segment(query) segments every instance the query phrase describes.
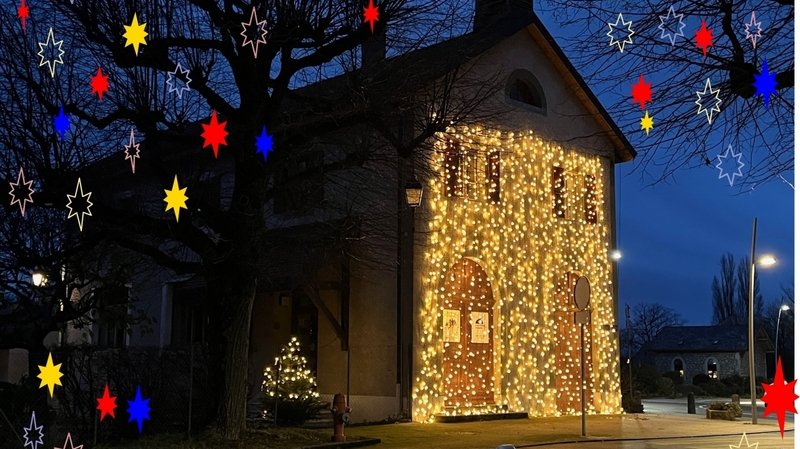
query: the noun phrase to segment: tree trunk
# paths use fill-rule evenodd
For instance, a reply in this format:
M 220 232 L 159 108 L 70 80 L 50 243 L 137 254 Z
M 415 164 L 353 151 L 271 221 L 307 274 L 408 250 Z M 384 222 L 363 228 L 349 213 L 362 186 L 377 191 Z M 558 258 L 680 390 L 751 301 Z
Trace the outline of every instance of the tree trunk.
M 215 288 L 210 288 L 209 291 L 223 291 L 227 293 L 217 297 L 219 310 L 224 316 L 225 325 L 222 329 L 221 360 L 218 359 L 223 369 L 218 410 L 218 428 L 226 440 L 238 440 L 245 427 L 246 409 L 248 386 L 248 359 L 251 316 L 257 282 L 255 277 L 242 276 L 241 271 L 234 276 L 231 270 L 225 270 L 231 275 L 217 278 L 216 282 L 222 283 Z

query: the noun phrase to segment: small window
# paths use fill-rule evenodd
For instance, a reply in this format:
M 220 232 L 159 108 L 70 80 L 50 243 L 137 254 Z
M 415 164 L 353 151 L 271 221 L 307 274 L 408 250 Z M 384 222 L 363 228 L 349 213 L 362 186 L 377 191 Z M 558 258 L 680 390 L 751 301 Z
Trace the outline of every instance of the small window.
M 584 218 L 587 223 L 593 224 L 597 224 L 597 205 L 595 189 L 596 189 L 596 181 L 594 175 L 585 175 L 584 180 Z
M 506 91 L 507 97 L 515 102 L 523 104 L 537 112 L 544 113 L 546 109 L 546 103 L 544 93 L 540 83 L 537 79 L 531 72 L 524 70 L 517 70 L 512 73 L 507 82 Z
M 719 378 L 718 363 L 717 359 L 713 358 L 708 358 L 706 363 L 707 367 L 707 373 L 710 378 L 715 379 Z
M 446 194 L 447 197 L 459 197 L 463 196 L 464 192 L 460 174 L 461 170 L 461 161 L 462 157 L 459 144 L 457 142 L 454 147 L 449 148 L 445 154 L 445 176 L 446 180 L 445 184 Z
M 471 200 L 478 200 L 480 197 L 480 188 L 483 184 L 480 175 L 481 171 L 479 167 L 480 161 L 477 151 L 464 149 L 457 143 L 452 147 L 448 148 L 445 154 L 445 193 L 447 197 L 465 197 Z
M 98 301 L 98 313 L 96 343 L 99 347 L 116 348 L 122 348 L 127 345 L 126 334 L 128 317 L 129 295 L 129 288 L 122 286 L 97 289 L 99 290 L 95 293 L 99 296 Z
M 494 151 L 487 154 L 486 169 L 487 193 L 488 200 L 494 203 L 500 203 L 500 154 L 498 151 Z
M 566 189 L 565 170 L 561 167 L 554 166 L 552 174 L 553 211 L 553 214 L 558 218 L 566 218 L 566 202 L 565 193 Z
M 679 358 L 675 358 L 673 361 L 673 371 L 675 371 L 682 379 L 684 376 L 684 367 L 683 360 Z
M 209 316 L 207 313 L 205 305 L 205 289 L 201 287 L 185 288 L 176 286 L 173 291 L 172 308 L 171 345 L 176 346 L 188 346 L 192 343 L 199 343 L 205 341 L 207 323 Z

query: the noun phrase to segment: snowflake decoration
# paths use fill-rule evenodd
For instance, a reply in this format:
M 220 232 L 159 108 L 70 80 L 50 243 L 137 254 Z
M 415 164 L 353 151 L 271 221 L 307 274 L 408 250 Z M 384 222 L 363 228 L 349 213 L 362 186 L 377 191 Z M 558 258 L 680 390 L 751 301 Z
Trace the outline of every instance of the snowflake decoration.
M 699 106 L 698 115 L 704 112 L 706 113 L 709 124 L 711 124 L 713 119 L 713 112 L 721 112 L 720 105 L 722 101 L 719 97 L 720 89 L 712 89 L 710 79 L 707 78 L 703 92 L 696 91 L 698 98 L 695 103 Z M 704 105 L 704 100 L 713 95 L 715 102 L 715 104 L 710 108 Z
M 662 32 L 661 34 L 661 38 L 668 38 L 673 46 L 675 45 L 675 41 L 677 36 L 685 37 L 683 33 L 683 29 L 686 25 L 683 21 L 684 14 L 676 14 L 674 11 L 674 6 L 670 6 L 667 16 L 659 16 L 661 23 L 658 27 Z M 674 22 L 677 18 L 677 24 Z
M 743 177 L 741 169 L 744 167 L 745 163 L 741 161 L 742 153 L 734 153 L 731 145 L 729 145 L 724 155 L 717 155 L 718 162 L 715 167 L 720 170 L 719 180 L 726 176 L 731 187 L 733 185 L 736 176 Z M 726 159 L 731 156 L 731 160 L 736 159 L 737 169 L 735 172 L 727 172 L 723 166 L 723 159 Z
M 43 428 L 42 424 L 37 426 L 35 411 L 32 411 L 31 421 L 29 427 L 23 427 L 25 440 L 24 447 L 30 446 L 31 449 L 37 449 L 39 445 L 43 445 L 44 444 L 43 440 L 44 436 Z M 39 436 L 32 435 L 34 431 Z
M 756 44 L 761 37 L 761 22 L 756 22 L 755 10 L 751 13 L 751 18 L 749 23 L 745 23 L 745 38 L 750 40 L 755 50 Z M 751 32 L 754 28 L 756 32 Z
M 268 32 L 266 26 L 266 19 L 259 21 L 257 17 L 256 9 L 255 5 L 252 10 L 249 22 L 242 22 L 242 31 L 240 34 L 243 38 L 242 48 L 249 44 L 251 47 L 253 52 L 254 58 L 257 58 L 258 44 L 267 44 L 266 37 Z
M 168 72 L 168 78 L 166 81 L 168 88 L 168 93 L 176 92 L 179 98 L 182 98 L 182 92 L 190 90 L 189 84 L 192 80 L 189 76 L 189 69 L 184 69 L 180 63 L 177 63 L 175 70 L 171 72 Z M 181 76 L 177 76 L 179 72 Z
M 46 64 L 48 67 L 52 78 L 55 74 L 56 64 L 63 64 L 63 55 L 65 52 L 62 48 L 63 40 L 55 41 L 53 30 L 52 26 L 49 30 L 47 40 L 39 43 L 40 51 L 36 54 L 41 58 L 39 66 L 40 67 Z M 46 47 L 52 53 L 51 56 L 53 56 L 57 50 L 58 55 L 52 58 L 46 58 L 45 53 Z
M 609 46 L 616 44 L 621 52 L 623 52 L 626 43 L 632 43 L 632 37 L 635 33 L 632 29 L 632 21 L 625 22 L 622 13 L 620 13 L 615 23 L 608 23 L 610 30 L 607 34 L 610 38 L 610 42 Z M 619 39 L 615 37 L 619 32 L 624 33 L 625 37 L 624 39 Z M 627 30 L 623 27 L 627 26 Z M 622 27 L 620 27 L 620 21 Z

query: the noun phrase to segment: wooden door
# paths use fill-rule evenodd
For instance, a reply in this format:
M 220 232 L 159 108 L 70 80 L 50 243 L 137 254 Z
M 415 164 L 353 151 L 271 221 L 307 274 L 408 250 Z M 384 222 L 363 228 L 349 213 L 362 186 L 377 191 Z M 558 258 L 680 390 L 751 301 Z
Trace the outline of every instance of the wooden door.
M 442 301 L 443 316 L 442 325 L 444 345 L 443 369 L 443 386 L 446 406 L 455 406 L 466 407 L 493 404 L 493 341 L 494 337 L 493 320 L 493 299 L 491 286 L 485 272 L 476 261 L 468 259 L 462 259 L 451 268 L 446 276 L 444 293 Z

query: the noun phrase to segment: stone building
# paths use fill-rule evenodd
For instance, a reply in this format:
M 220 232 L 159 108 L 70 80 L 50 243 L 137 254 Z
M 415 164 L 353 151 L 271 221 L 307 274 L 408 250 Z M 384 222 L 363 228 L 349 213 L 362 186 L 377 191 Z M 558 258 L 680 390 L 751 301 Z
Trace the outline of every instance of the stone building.
M 682 326 L 666 327 L 642 350 L 648 362 L 655 366 L 659 373 L 674 372 L 681 374 L 686 383 L 691 383 L 695 375 L 706 374 L 712 378 L 721 379 L 734 375 L 749 377 L 748 332 L 748 325 L 721 325 L 719 326 Z M 766 377 L 774 371 L 768 368 L 774 358 L 774 347 L 766 332 L 761 328 L 757 328 L 755 347 L 755 371 L 757 377 Z

